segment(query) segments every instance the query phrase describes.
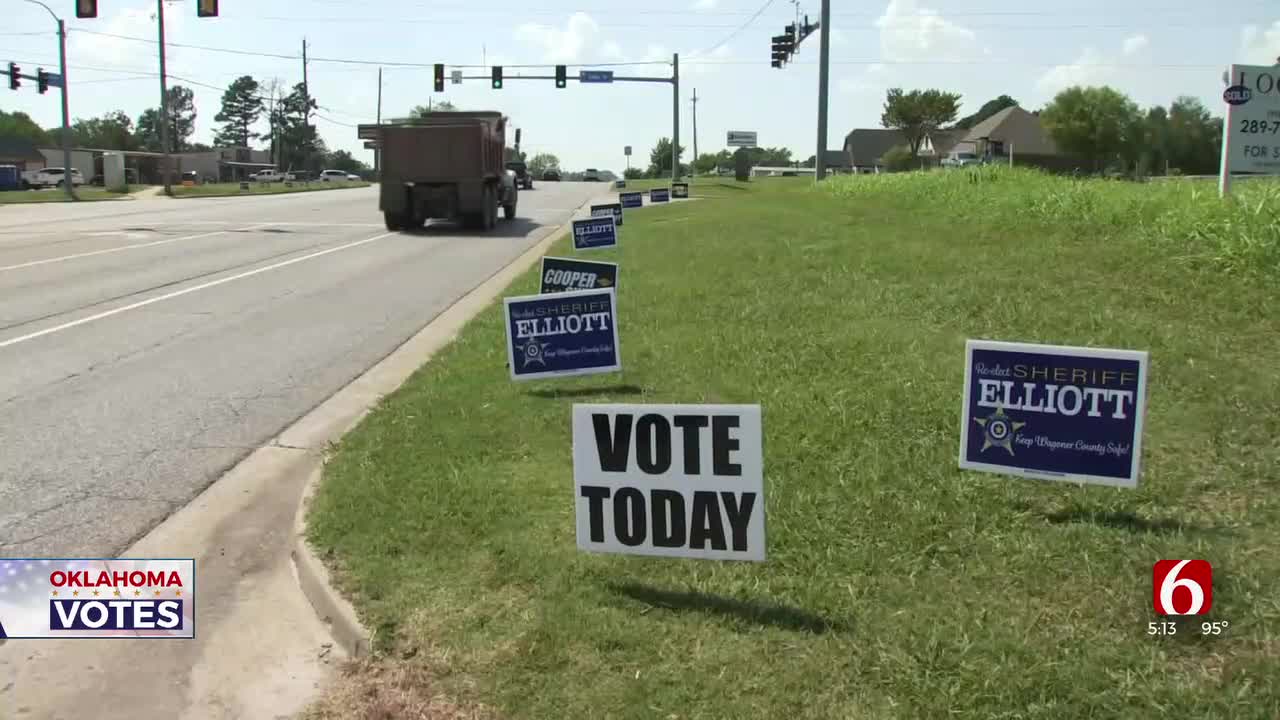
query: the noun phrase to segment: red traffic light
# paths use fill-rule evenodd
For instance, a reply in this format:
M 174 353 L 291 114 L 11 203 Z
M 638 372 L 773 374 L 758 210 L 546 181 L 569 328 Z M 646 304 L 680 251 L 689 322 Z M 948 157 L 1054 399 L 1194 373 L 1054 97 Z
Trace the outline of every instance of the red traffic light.
M 8 69 L 9 79 L 9 85 L 11 90 L 17 90 L 20 86 L 20 77 L 21 67 L 10 61 Z
M 82 19 L 91 19 L 97 17 L 97 0 L 76 0 L 76 17 Z

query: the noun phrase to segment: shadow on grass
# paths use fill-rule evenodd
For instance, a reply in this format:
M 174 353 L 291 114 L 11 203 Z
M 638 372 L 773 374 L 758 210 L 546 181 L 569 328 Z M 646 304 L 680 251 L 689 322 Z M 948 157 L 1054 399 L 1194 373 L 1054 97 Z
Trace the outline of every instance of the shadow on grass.
M 748 189 L 745 185 L 736 183 L 732 184 L 724 182 L 718 182 L 714 184 L 719 187 L 722 187 L 740 191 L 744 191 Z
M 617 385 L 604 387 L 588 388 L 564 389 L 559 388 L 534 390 L 529 391 L 525 394 L 546 399 L 589 397 L 604 395 L 638 395 L 643 393 L 643 388 L 633 385 Z
M 784 629 L 821 634 L 828 632 L 843 632 L 851 629 L 847 622 L 829 619 L 815 613 L 787 605 L 741 600 L 700 592 L 663 590 L 639 583 L 610 583 L 606 586 L 610 591 L 653 606 L 678 612 L 698 612 L 711 615 L 727 616 L 748 622 L 772 626 Z
M 1035 513 L 1054 524 L 1066 524 L 1081 523 L 1141 533 L 1146 532 L 1158 534 L 1173 534 L 1185 532 L 1202 532 L 1208 529 L 1171 518 L 1144 518 L 1130 511 L 1104 511 L 1081 508 L 1073 508 L 1049 513 L 1039 512 Z

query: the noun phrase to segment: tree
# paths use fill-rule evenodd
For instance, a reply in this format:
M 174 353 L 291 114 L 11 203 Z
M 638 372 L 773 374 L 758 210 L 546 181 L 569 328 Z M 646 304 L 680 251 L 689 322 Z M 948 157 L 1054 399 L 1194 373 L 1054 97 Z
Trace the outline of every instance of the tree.
M 197 115 L 194 105 L 194 95 L 191 89 L 178 85 L 168 88 L 167 99 L 169 122 L 169 151 L 173 153 L 181 152 L 188 146 L 188 138 L 193 134 Z M 139 143 L 146 149 L 152 151 L 161 151 L 160 132 L 160 113 L 158 109 L 152 108 L 144 111 L 136 123 Z
M 624 179 L 639 179 L 645 177 L 645 171 L 635 167 L 625 169 L 624 174 Z
M 548 169 L 558 169 L 560 165 L 560 161 L 556 155 L 549 153 L 537 153 L 527 162 L 529 173 L 539 176 Z
M 1171 166 L 1177 168 L 1184 174 L 1212 174 L 1218 172 L 1221 160 L 1222 119 L 1212 116 L 1199 100 L 1188 96 L 1176 98 L 1168 110 L 1168 152 Z
M 732 167 L 734 163 L 733 155 L 727 150 L 722 150 L 716 153 L 704 153 L 700 155 L 694 160 L 693 165 L 694 172 L 700 174 L 711 173 L 719 167 Z
M 71 126 L 73 145 L 84 148 L 116 150 L 136 150 L 140 144 L 135 136 L 132 120 L 122 111 L 115 111 L 96 118 L 83 119 L 77 118 Z
M 884 127 L 898 129 L 907 141 L 910 155 L 915 158 L 924 139 L 943 125 L 954 120 L 958 111 L 960 95 L 932 89 L 921 91 L 917 89 L 905 94 L 901 88 L 893 88 L 888 91 L 881 120 Z
M 745 149 L 749 161 L 749 165 L 753 167 L 760 166 L 774 167 L 789 166 L 793 164 L 791 152 L 788 148 L 762 148 L 754 147 Z M 732 156 L 729 156 L 729 161 L 732 162 Z
M 259 93 L 260 85 L 252 76 L 246 75 L 235 79 L 221 97 L 221 111 L 215 117 L 215 121 L 225 123 L 218 131 L 214 140 L 215 145 L 234 147 L 248 147 L 251 141 L 260 136 L 251 131 L 251 127 L 260 119 L 264 110 L 264 102 Z
M 885 152 L 882 158 L 882 162 L 887 171 L 892 172 L 898 172 L 911 170 L 917 167 L 918 161 L 913 153 L 906 146 L 896 146 Z
M 308 122 L 310 112 L 318 108 L 316 100 L 308 95 L 305 86 L 299 82 L 288 95 L 281 99 L 277 105 L 274 121 L 277 127 L 278 165 L 288 168 L 310 169 L 324 159 L 323 146 L 317 135 L 315 127 Z
M 429 105 L 419 105 L 412 108 L 410 112 L 410 118 L 418 118 L 425 117 L 431 113 L 436 112 L 451 112 L 458 111 L 458 107 L 449 101 L 443 100 L 438 102 L 431 101 Z
M 1151 107 L 1144 119 L 1142 128 L 1143 142 L 1135 173 L 1141 176 L 1155 174 L 1164 175 L 1169 166 L 1168 144 L 1169 140 L 1169 129 L 1168 114 L 1164 107 Z
M 367 174 L 372 170 L 367 165 L 352 155 L 349 151 L 343 150 L 336 150 L 329 154 L 327 161 L 327 167 L 331 169 L 340 170 L 352 174 L 363 175 Z
M 651 152 L 648 173 L 649 177 L 661 177 L 670 176 L 672 169 L 672 142 L 670 138 L 662 137 Z M 677 159 L 682 156 L 685 149 L 682 145 L 676 149 Z
M 1003 95 L 987 102 L 976 112 L 963 118 L 954 124 L 954 128 L 968 130 L 1000 111 L 1009 107 L 1018 106 L 1018 101 L 1007 95 Z
M 20 111 L 8 112 L 0 110 L 0 137 L 17 138 L 25 139 L 36 145 L 47 145 L 54 139 L 25 113 Z
M 1142 143 L 1141 131 L 1142 125 L 1138 108 L 1127 96 L 1109 87 L 1085 87 L 1075 86 L 1062 91 L 1045 107 L 1040 116 L 1046 129 L 1056 144 L 1065 151 L 1090 161 L 1094 170 L 1099 172 L 1115 161 L 1126 161 Z

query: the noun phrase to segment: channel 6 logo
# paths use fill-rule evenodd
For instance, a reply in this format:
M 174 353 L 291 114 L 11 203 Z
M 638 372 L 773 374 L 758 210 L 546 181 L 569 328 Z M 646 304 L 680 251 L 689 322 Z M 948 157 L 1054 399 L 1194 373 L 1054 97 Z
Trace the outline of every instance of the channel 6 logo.
M 1153 603 L 1156 613 L 1163 615 L 1203 615 L 1209 612 L 1212 606 L 1212 568 L 1209 562 L 1204 560 L 1160 560 L 1155 563 L 1153 570 Z

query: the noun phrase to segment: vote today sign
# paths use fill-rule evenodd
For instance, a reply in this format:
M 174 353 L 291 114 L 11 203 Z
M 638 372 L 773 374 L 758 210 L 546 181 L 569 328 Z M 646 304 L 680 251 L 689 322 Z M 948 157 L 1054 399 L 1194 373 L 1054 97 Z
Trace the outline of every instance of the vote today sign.
M 688 183 L 673 183 L 671 186 L 671 196 L 674 198 L 689 198 L 689 187 Z
M 656 188 L 650 190 L 650 203 L 664 203 L 670 200 L 670 188 Z
M 610 203 L 606 204 L 591 205 L 590 210 L 592 216 L 597 217 L 613 215 L 616 226 L 620 227 L 623 223 L 623 207 L 621 203 Z
M 590 250 L 617 246 L 617 240 L 616 221 L 611 212 L 610 214 L 581 220 L 574 220 L 572 224 L 573 240 L 575 250 Z
M 513 381 L 614 372 L 621 369 L 617 324 L 616 296 L 613 288 L 594 290 L 582 290 L 543 295 L 504 298 L 508 364 Z
M 629 192 L 619 194 L 620 205 L 624 208 L 639 208 L 643 206 L 643 192 Z
M 960 450 L 960 468 L 1050 480 L 1075 481 L 1130 488 L 1138 486 L 1148 364 L 1146 352 L 969 340 L 966 345 L 965 381 Z
M 761 411 L 759 405 L 724 405 L 574 404 L 572 426 L 577 545 L 580 551 L 725 560 L 762 561 L 766 560 Z
M 542 262 L 541 293 L 545 294 L 587 289 L 599 289 L 616 287 L 618 270 L 618 265 L 614 263 L 588 261 L 544 256 Z

